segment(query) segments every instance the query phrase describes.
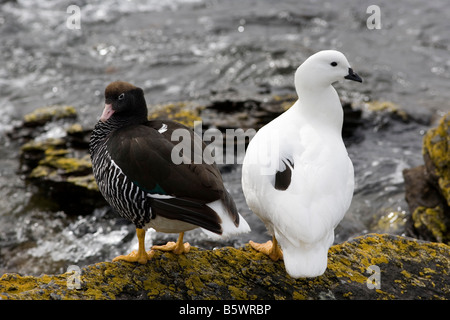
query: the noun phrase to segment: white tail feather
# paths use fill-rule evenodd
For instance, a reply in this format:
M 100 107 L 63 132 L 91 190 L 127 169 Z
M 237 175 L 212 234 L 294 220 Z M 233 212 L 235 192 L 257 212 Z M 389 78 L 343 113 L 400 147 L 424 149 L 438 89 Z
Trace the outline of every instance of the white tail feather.
M 239 225 L 236 227 L 229 214 L 227 209 L 225 207 L 222 200 L 217 200 L 207 204 L 213 210 L 218 214 L 222 221 L 221 225 L 222 227 L 222 235 L 219 235 L 204 229 L 201 230 L 210 237 L 214 239 L 218 239 L 229 236 L 237 234 L 250 232 L 250 228 L 248 224 L 244 218 L 239 214 Z

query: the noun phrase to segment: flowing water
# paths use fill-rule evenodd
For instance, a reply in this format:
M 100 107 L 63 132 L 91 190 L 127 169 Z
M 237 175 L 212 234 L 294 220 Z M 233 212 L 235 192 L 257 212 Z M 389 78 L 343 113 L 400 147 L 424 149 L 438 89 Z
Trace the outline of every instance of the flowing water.
M 401 226 L 408 210 L 404 197 L 402 170 L 422 163 L 421 150 L 422 135 L 441 114 L 450 111 L 450 19 L 450 8 L 445 0 L 378 1 L 382 29 L 368 29 L 366 22 L 372 13 L 366 13 L 371 1 L 306 1 L 220 0 L 82 1 L 51 0 L 47 1 L 16 0 L 0 2 L 0 234 L 0 273 L 13 272 L 32 274 L 64 272 L 69 265 L 83 265 L 110 259 L 137 246 L 133 226 L 120 219 L 107 208 L 100 208 L 86 216 L 73 216 L 61 211 L 47 210 L 36 204 L 34 191 L 17 172 L 19 143 L 5 136 L 26 114 L 38 107 L 55 104 L 75 105 L 83 127 L 92 127 L 101 112 L 104 88 L 109 82 L 120 79 L 144 88 L 148 105 L 186 100 L 206 105 L 215 99 L 226 97 L 236 100 L 253 99 L 264 101 L 273 95 L 294 94 L 293 77 L 295 69 L 306 57 L 319 50 L 333 48 L 345 53 L 355 71 L 363 77 L 364 83 L 347 82 L 335 84 L 340 96 L 363 111 L 363 124 L 357 128 L 358 139 L 348 143 L 348 149 L 355 166 L 356 184 L 355 195 L 349 212 L 336 231 L 336 243 L 370 231 L 404 232 Z M 250 239 L 264 241 L 269 238 L 262 223 L 247 209 L 240 185 L 240 165 L 222 167 L 225 183 L 254 231 L 247 235 L 221 242 L 210 241 L 199 231 L 187 232 L 186 239 L 192 244 L 207 248 L 225 245 L 240 246 Z M 391 101 L 410 114 L 410 121 L 405 122 L 367 110 L 365 102 L 372 100 Z M 72 21 L 74 12 L 66 10 L 71 4 L 80 7 L 80 29 L 75 29 L 66 21 Z M 175 239 L 176 235 L 165 235 L 149 232 L 147 244 Z M 380 230 L 379 219 L 387 222 L 387 229 Z

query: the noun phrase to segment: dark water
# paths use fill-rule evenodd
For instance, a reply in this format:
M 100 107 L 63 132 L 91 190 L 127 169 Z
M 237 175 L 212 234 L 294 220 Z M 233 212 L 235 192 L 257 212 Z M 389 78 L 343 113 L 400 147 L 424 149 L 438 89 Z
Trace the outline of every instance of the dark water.
M 364 78 L 363 84 L 341 83 L 336 85 L 341 97 L 363 111 L 364 124 L 358 129 L 361 139 L 349 145 L 349 153 L 355 165 L 356 189 L 352 205 L 346 217 L 337 230 L 336 243 L 369 231 L 384 231 L 402 234 L 402 222 L 408 210 L 404 198 L 402 170 L 422 163 L 421 150 L 422 135 L 441 114 L 450 111 L 450 19 L 450 8 L 445 0 L 417 1 L 377 1 L 381 11 L 381 30 L 369 30 L 366 25 L 368 1 L 290 1 L 234 0 L 70 1 L 58 0 L 38 2 L 26 1 L 3 1 L 0 5 L 0 144 L 0 272 L 18 272 L 28 274 L 64 272 L 71 264 L 81 265 L 110 259 L 135 247 L 134 229 L 105 208 L 99 209 L 89 216 L 69 216 L 65 213 L 38 209 L 33 200 L 33 191 L 16 172 L 18 167 L 18 144 L 4 135 L 25 115 L 41 105 L 68 104 L 76 107 L 83 127 L 92 127 L 101 112 L 103 90 L 109 82 L 120 79 L 134 83 L 144 89 L 148 105 L 187 100 L 205 104 L 221 97 L 265 100 L 274 95 L 294 93 L 293 74 L 298 65 L 311 54 L 319 50 L 332 48 L 344 52 L 355 70 Z M 268 239 L 264 227 L 246 206 L 240 185 L 240 166 L 224 169 L 224 179 L 242 213 L 253 228 L 252 234 L 220 243 L 210 241 L 198 231 L 188 232 L 185 238 L 193 244 L 208 248 L 224 245 L 239 246 L 251 239 L 262 241 Z M 412 120 L 405 123 L 369 111 L 365 102 L 372 100 L 392 101 L 412 116 Z M 81 29 L 67 28 L 67 7 L 73 3 L 81 8 Z M 162 242 L 177 236 L 149 233 L 146 243 Z M 383 230 L 375 223 L 381 218 L 388 222 Z

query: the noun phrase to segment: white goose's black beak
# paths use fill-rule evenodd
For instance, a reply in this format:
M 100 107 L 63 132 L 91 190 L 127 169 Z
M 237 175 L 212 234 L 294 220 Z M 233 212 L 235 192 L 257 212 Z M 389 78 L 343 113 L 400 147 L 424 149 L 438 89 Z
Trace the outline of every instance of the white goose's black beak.
M 351 69 L 353 68 L 349 68 L 349 74 L 343 78 L 350 80 L 356 81 L 362 83 L 362 78 L 356 73 Z

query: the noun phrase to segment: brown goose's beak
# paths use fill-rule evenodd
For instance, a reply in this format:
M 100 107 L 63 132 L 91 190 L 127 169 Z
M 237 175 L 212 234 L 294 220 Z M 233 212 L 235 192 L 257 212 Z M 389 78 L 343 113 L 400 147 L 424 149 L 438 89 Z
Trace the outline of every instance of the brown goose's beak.
M 100 118 L 100 119 L 102 122 L 106 122 L 114 113 L 114 111 L 112 107 L 112 104 L 105 104 L 105 106 L 102 114 Z

